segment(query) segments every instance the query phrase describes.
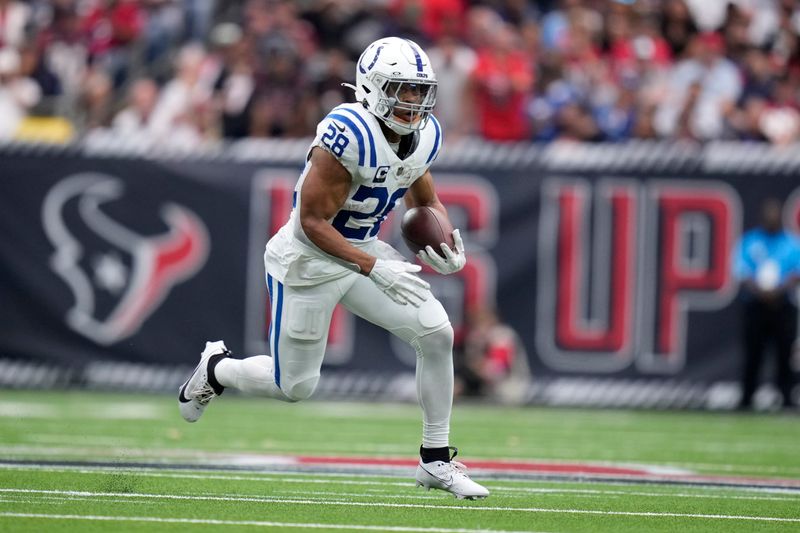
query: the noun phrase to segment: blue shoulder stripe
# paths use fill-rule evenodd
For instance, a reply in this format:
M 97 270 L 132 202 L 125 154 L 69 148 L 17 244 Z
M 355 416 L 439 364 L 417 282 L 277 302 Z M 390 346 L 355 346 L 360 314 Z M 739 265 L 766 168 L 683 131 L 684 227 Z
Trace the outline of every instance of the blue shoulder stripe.
M 433 123 L 435 130 L 435 134 L 434 145 L 426 161 L 426 164 L 430 163 L 438 154 L 441 145 L 440 138 L 444 139 L 441 133 L 441 128 L 436 118 L 431 114 L 430 117 Z
M 359 160 L 359 166 L 364 166 L 365 156 L 365 151 L 363 135 L 351 119 L 343 115 L 336 113 L 330 113 L 327 118 L 335 119 L 340 121 L 347 125 L 355 136 L 358 142 Z
M 370 146 L 370 167 L 377 167 L 377 157 L 374 137 L 370 128 L 366 122 L 363 117 L 356 112 L 351 109 L 347 108 L 337 108 L 333 111 L 344 111 L 354 116 L 364 127 L 367 133 Z

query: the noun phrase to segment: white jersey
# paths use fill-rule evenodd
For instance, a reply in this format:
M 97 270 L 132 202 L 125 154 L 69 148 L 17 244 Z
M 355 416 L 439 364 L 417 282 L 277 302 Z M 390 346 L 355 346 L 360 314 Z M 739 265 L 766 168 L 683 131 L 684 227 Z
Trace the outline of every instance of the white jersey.
M 426 172 L 438 155 L 443 141 L 442 129 L 432 114 L 425 127 L 417 133 L 403 137 L 398 154 L 390 146 L 381 129 L 378 119 L 358 103 L 341 105 L 333 109 L 318 125 L 317 134 L 309 150 L 318 146 L 331 153 L 350 173 L 352 180 L 348 196 L 342 207 L 329 221 L 334 228 L 353 244 L 376 256 L 399 255 L 387 244 L 378 241 L 376 237 L 382 223 L 411 185 Z M 268 271 L 273 277 L 284 283 L 294 285 L 309 285 L 343 276 L 352 270 L 317 248 L 304 234 L 300 226 L 299 208 L 302 203 L 302 185 L 311 165 L 309 160 L 295 187 L 292 211 L 289 220 L 268 243 L 265 258 Z

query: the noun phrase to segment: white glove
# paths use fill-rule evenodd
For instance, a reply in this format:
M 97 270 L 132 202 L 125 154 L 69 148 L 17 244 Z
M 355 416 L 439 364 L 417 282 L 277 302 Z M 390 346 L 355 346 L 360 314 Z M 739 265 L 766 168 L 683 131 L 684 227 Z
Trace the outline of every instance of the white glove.
M 402 261 L 377 259 L 368 277 L 388 296 L 397 303 L 404 305 L 409 303 L 418 308 L 427 298 L 430 285 L 420 278 L 410 273 L 421 271 L 421 266 Z
M 441 249 L 445 256 L 443 259 L 429 244 L 425 249 L 418 252 L 417 257 L 436 271 L 441 274 L 451 274 L 459 271 L 466 265 L 466 258 L 462 241 L 459 230 L 455 229 L 452 234 L 454 242 L 455 251 L 452 251 L 446 243 L 441 243 Z

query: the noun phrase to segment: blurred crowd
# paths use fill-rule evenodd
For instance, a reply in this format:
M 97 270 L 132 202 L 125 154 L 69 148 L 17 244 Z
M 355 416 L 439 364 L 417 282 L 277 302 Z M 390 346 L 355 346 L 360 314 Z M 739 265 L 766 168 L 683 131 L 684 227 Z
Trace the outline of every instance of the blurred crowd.
M 440 83 L 436 112 L 450 137 L 477 136 L 496 141 L 622 141 L 632 138 L 711 140 L 732 139 L 790 143 L 800 136 L 800 2 L 793 0 L 496 0 L 0 0 L 0 140 L 35 138 L 70 140 L 96 128 L 110 128 L 123 134 L 190 145 L 224 138 L 309 136 L 330 107 L 354 97 L 341 83 L 353 81 L 357 58 L 366 45 L 384 35 L 411 37 L 427 49 Z

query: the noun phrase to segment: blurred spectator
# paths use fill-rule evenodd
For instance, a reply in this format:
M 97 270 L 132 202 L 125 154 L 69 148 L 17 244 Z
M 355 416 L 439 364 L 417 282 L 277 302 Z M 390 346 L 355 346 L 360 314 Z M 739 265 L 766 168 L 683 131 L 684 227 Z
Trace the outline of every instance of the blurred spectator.
M 446 27 L 454 25 L 458 28 L 462 23 L 465 14 L 466 0 L 392 0 L 390 11 L 396 18 L 403 19 L 401 26 L 413 32 L 409 37 L 417 37 L 412 34 L 420 30 L 422 38 L 420 42 L 435 42 L 443 35 Z
M 378 9 L 371 11 L 362 3 L 355 0 L 320 0 L 311 4 L 302 16 L 313 27 L 316 39 L 322 49 L 341 48 L 353 59 L 360 55 L 365 46 L 377 39 L 382 35 L 388 34 L 388 30 L 383 28 L 384 22 Z
M 467 396 L 485 396 L 507 404 L 521 404 L 526 400 L 531 379 L 527 355 L 518 335 L 511 327 L 501 321 L 495 312 L 488 308 L 481 307 L 473 310 L 467 316 L 467 331 L 463 348 L 463 359 L 456 370 L 459 380 L 457 393 Z
M 184 7 L 184 33 L 185 37 L 188 41 L 203 42 L 208 35 L 213 25 L 213 17 L 217 3 L 227 3 L 227 2 L 216 0 L 182 0 Z
M 554 141 L 560 134 L 558 117 L 563 107 L 578 100 L 578 93 L 573 86 L 561 77 L 560 65 L 555 65 L 545 65 L 540 74 L 543 91 L 542 95 L 533 99 L 528 106 L 528 111 L 533 129 L 533 138 L 537 141 Z
M 716 31 L 723 25 L 730 2 L 726 1 L 690 0 L 684 0 L 694 20 L 701 32 Z
M 707 140 L 722 137 L 728 119 L 741 93 L 741 80 L 739 72 L 735 65 L 723 56 L 724 44 L 721 36 L 716 33 L 705 33 L 696 37 L 692 42 L 688 57 L 675 65 L 669 76 L 669 91 L 667 99 L 662 103 L 656 113 L 655 122 L 656 131 L 663 137 L 675 137 L 688 136 L 700 140 Z
M 698 29 L 684 0 L 664 0 L 665 5 L 661 21 L 661 34 L 669 44 L 673 56 L 677 58 L 682 57 L 691 40 L 698 33 Z
M 104 70 L 94 69 L 87 72 L 86 77 L 82 85 L 77 104 L 77 110 L 78 114 L 76 120 L 80 125 L 82 129 L 90 129 L 109 126 L 113 111 L 113 83 L 110 76 Z
M 757 95 L 753 95 L 745 98 L 742 103 L 731 118 L 731 126 L 735 129 L 737 137 L 742 140 L 763 141 L 767 140 L 763 132 L 763 127 L 762 118 L 767 108 L 767 100 Z
M 440 81 L 437 115 L 452 136 L 474 135 L 493 140 L 533 140 L 622 141 L 632 138 L 689 138 L 699 142 L 729 138 L 787 144 L 799 139 L 800 113 L 796 102 L 800 84 L 800 3 L 793 0 L 509 0 L 498 2 L 391 0 L 364 3 L 357 0 L 232 0 L 0 0 L 0 47 L 11 47 L 21 55 L 23 76 L 35 80 L 44 96 L 33 112 L 65 117 L 83 134 L 85 128 L 108 125 L 110 111 L 124 106 L 131 81 L 144 77 L 157 82 L 160 102 L 155 115 L 177 117 L 182 131 L 205 138 L 278 137 L 307 136 L 333 103 L 352 98 L 340 83 L 353 83 L 353 65 L 365 45 L 384 35 L 408 36 L 433 45 L 431 56 Z M 175 61 L 188 45 L 208 46 L 196 88 L 209 94 L 187 104 L 176 96 L 176 85 L 186 85 L 186 70 Z
M 768 57 L 765 52 L 755 47 L 750 47 L 742 56 L 743 91 L 737 106 L 730 118 L 730 125 L 734 132 L 736 137 L 743 140 L 752 140 L 763 141 L 768 139 L 764 136 L 761 120 L 770 100 L 776 84 L 776 80 Z
M 18 51 L 20 55 L 20 74 L 35 81 L 39 87 L 43 96 L 51 97 L 61 93 L 61 83 L 58 77 L 48 66 L 43 60 L 39 47 L 34 44 L 30 44 L 20 47 Z
M 0 48 L 17 48 L 21 46 L 25 40 L 28 27 L 31 22 L 31 10 L 27 4 L 16 0 L 0 0 Z
M 510 26 L 504 23 L 498 23 L 487 48 L 478 51 L 477 62 L 472 74 L 470 85 L 476 115 L 478 130 L 485 139 L 497 141 L 526 140 L 530 134 L 525 112 L 528 95 L 533 85 L 533 73 L 530 66 L 530 60 L 521 49 L 519 39 Z
M 749 44 L 759 47 L 764 47 L 774 38 L 780 23 L 780 17 L 779 0 L 730 0 L 730 5 L 734 5 L 741 11 L 746 23 L 746 29 Z
M 144 14 L 137 0 L 98 0 L 95 4 L 82 19 L 82 30 L 87 35 L 89 56 L 92 63 L 104 69 L 109 75 L 115 87 L 121 86 L 128 74 L 131 65 L 134 49 L 132 45 L 136 42 L 143 30 L 145 21 Z
M 785 77 L 776 83 L 773 93 L 773 99 L 759 117 L 759 127 L 764 137 L 776 145 L 785 145 L 797 140 L 800 133 L 800 103 L 798 103 L 797 87 L 790 79 Z
M 267 57 L 260 74 L 265 82 L 260 85 L 255 98 L 250 127 L 250 135 L 255 137 L 296 136 L 309 135 L 311 128 L 303 118 L 303 108 L 307 106 L 306 100 L 309 90 L 303 79 L 299 58 L 289 50 L 276 49 Z
M 89 65 L 89 51 L 87 41 L 81 27 L 81 21 L 74 3 L 67 1 L 53 6 L 52 23 L 39 34 L 38 45 L 41 50 L 44 64 L 57 76 L 63 98 L 63 113 L 71 116 L 75 115 L 75 105 Z
M 143 30 L 144 48 L 144 61 L 148 64 L 152 64 L 164 58 L 170 50 L 178 43 L 183 31 L 183 16 L 179 0 L 140 0 L 146 20 Z M 194 9 L 199 0 L 185 0 L 188 18 L 190 12 L 189 9 Z M 189 41 L 202 42 L 206 35 L 199 36 L 191 32 Z M 199 28 L 193 26 L 192 31 Z
M 741 379 L 742 389 L 740 408 L 745 409 L 750 408 L 769 343 L 774 343 L 777 364 L 775 380 L 782 394 L 782 401 L 785 408 L 792 405 L 791 395 L 794 381 L 791 368 L 792 347 L 796 338 L 798 313 L 796 288 L 800 282 L 800 238 L 783 228 L 781 202 L 777 199 L 769 199 L 762 203 L 760 226 L 745 233 L 735 251 L 733 261 L 734 275 L 741 283 L 741 298 L 743 306 L 743 334 L 744 362 Z
M 587 136 L 584 140 L 591 140 L 599 135 L 605 140 L 614 142 L 626 140 L 633 136 L 637 118 L 636 100 L 637 96 L 636 89 L 632 83 L 619 88 L 615 100 L 609 105 L 594 107 L 594 118 L 598 130 L 590 131 L 591 135 Z
M 183 46 L 176 60 L 177 71 L 175 77 L 166 84 L 160 94 L 151 118 L 151 131 L 157 141 L 161 140 L 183 144 L 189 144 L 202 138 L 201 129 L 195 120 L 200 119 L 199 111 L 206 109 L 211 103 L 213 88 L 212 74 L 205 70 L 207 56 L 202 46 L 195 44 Z
M 726 54 L 728 58 L 737 63 L 741 63 L 745 55 L 751 46 L 751 40 L 748 31 L 752 18 L 751 14 L 740 7 L 733 3 L 728 4 L 726 19 L 721 29 L 721 33 L 724 39 Z
M 550 11 L 543 16 L 541 23 L 542 32 L 541 30 L 542 43 L 545 49 L 550 50 L 559 50 L 563 48 L 564 44 L 569 39 L 569 27 L 568 16 L 570 12 L 578 9 L 581 3 L 580 0 L 559 0 L 557 8 Z
M 305 103 L 305 121 L 308 128 L 315 128 L 318 117 L 326 113 L 342 102 L 352 102 L 354 98 L 353 90 L 341 84 L 350 82 L 356 67 L 354 62 L 349 60 L 344 50 L 333 48 L 320 54 L 316 61 L 309 62 L 305 70 L 305 74 L 312 85 L 314 96 L 314 102 Z
M 769 100 L 775 88 L 776 78 L 768 56 L 764 51 L 755 47 L 751 47 L 743 54 L 741 66 L 744 80 L 742 95 L 742 102 L 746 102 L 750 98 L 759 98 L 765 100 Z
M 577 10 L 572 12 L 569 19 L 570 25 L 570 33 L 560 52 L 558 58 L 561 62 L 565 79 L 578 91 L 582 98 L 587 98 L 601 86 L 611 81 L 609 65 L 602 57 L 602 51 L 596 39 L 594 21 L 589 17 L 584 16 L 583 11 Z
M 222 135 L 226 138 L 235 139 L 245 137 L 249 134 L 249 124 L 256 87 L 255 70 L 255 58 L 252 42 L 244 37 L 240 27 L 232 23 L 224 23 L 215 27 L 211 37 L 212 46 L 215 46 L 214 58 L 217 62 L 216 68 L 218 72 L 214 85 L 214 91 L 217 102 L 216 107 L 221 111 Z
M 20 125 L 30 109 L 40 100 L 41 90 L 35 81 L 20 74 L 21 63 L 19 54 L 13 47 L 0 48 L 0 140 L 10 140 L 14 137 Z
M 636 20 L 635 25 L 631 25 L 630 29 L 620 33 L 618 37 L 610 42 L 610 56 L 612 64 L 612 72 L 617 83 L 623 83 L 627 80 L 641 78 L 648 69 L 665 69 L 670 67 L 672 63 L 672 52 L 667 42 L 658 32 L 656 21 L 649 18 L 643 17 Z
M 466 121 L 469 111 L 466 99 L 467 86 L 470 82 L 470 76 L 476 67 L 477 56 L 472 49 L 462 44 L 453 36 L 443 36 L 434 47 L 430 48 L 428 54 L 437 77 L 438 81 L 436 114 L 448 136 L 455 137 L 468 133 L 468 125 Z
M 561 140 L 581 142 L 590 142 L 602 140 L 601 133 L 595 120 L 587 107 L 583 104 L 576 102 L 569 102 L 560 109 L 557 115 L 556 123 L 559 133 L 556 140 Z
M 245 4 L 244 21 L 245 32 L 254 40 L 256 50 L 262 61 L 266 62 L 271 58 L 279 55 L 284 57 L 291 56 L 295 59 L 311 57 L 316 51 L 316 45 L 313 38 L 314 32 L 313 27 L 298 16 L 294 2 L 287 0 L 247 0 Z
M 152 79 L 142 78 L 134 81 L 130 86 L 127 106 L 115 115 L 112 122 L 112 128 L 120 134 L 128 136 L 140 136 L 149 134 L 152 114 L 158 97 L 158 87 Z

